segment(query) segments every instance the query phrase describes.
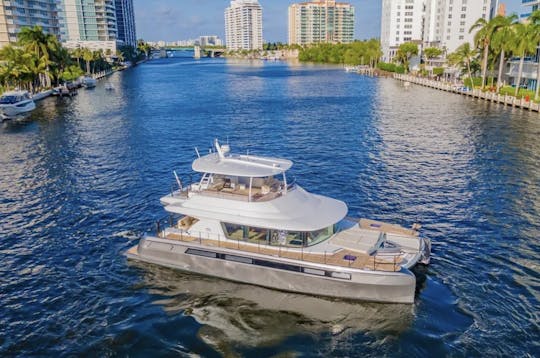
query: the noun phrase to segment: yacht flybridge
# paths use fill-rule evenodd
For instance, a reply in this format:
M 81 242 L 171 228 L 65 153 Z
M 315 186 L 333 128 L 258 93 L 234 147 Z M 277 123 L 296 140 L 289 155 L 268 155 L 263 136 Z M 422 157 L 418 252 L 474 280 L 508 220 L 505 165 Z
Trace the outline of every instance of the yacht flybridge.
M 168 219 L 157 222 L 155 235 L 147 235 L 125 254 L 130 258 L 201 274 L 277 289 L 316 295 L 382 302 L 410 303 L 414 301 L 416 278 L 410 269 L 418 263 L 429 264 L 430 241 L 419 236 L 417 223 L 411 229 L 366 219 L 347 218 L 347 205 L 341 201 L 308 192 L 286 177 L 286 172 L 293 166 L 290 160 L 249 155 L 231 154 L 229 145 L 221 145 L 215 140 L 215 151 L 197 158 L 192 165 L 193 170 L 200 174 L 200 180 L 185 185 L 174 172 L 178 188 L 160 199 L 169 215 Z

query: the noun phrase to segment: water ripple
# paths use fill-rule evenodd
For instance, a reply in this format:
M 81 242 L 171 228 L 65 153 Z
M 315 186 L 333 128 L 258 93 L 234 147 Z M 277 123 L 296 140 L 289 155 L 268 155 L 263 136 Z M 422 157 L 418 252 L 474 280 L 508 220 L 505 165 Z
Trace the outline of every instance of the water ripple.
M 72 99 L 46 99 L 27 120 L 0 126 L 0 307 L 0 356 L 56 355 L 158 355 L 247 356 L 296 355 L 313 356 L 402 355 L 425 356 L 532 356 L 540 350 L 540 263 L 538 259 L 540 223 L 540 124 L 537 115 L 414 86 L 407 90 L 391 79 L 367 78 L 347 73 L 336 67 L 216 60 L 169 59 L 155 61 L 109 77 L 116 91 L 106 91 L 102 83 Z M 292 172 L 303 187 L 347 201 L 351 216 L 366 216 L 407 225 L 420 220 L 425 235 L 433 240 L 432 266 L 418 270 L 417 302 L 412 306 L 355 303 L 284 293 L 181 273 L 150 265 L 127 263 L 122 254 L 163 212 L 157 199 L 170 189 L 172 168 L 183 174 L 189 173 L 195 146 L 205 152 L 214 137 L 229 138 L 235 149 L 287 157 L 295 162 Z

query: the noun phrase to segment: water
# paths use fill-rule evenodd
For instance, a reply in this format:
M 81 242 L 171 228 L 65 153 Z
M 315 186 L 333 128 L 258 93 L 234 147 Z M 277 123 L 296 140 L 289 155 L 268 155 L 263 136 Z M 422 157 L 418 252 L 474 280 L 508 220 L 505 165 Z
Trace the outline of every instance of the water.
M 153 61 L 109 78 L 116 91 L 105 91 L 103 81 L 93 90 L 82 90 L 75 99 L 46 99 L 27 120 L 0 125 L 0 356 L 59 355 L 103 355 L 304 356 L 358 356 L 405 355 L 422 356 L 537 355 L 540 350 L 539 310 L 540 262 L 538 258 L 540 225 L 540 116 L 415 86 L 407 90 L 391 79 L 365 78 L 333 67 L 241 62 L 179 58 Z M 170 190 L 173 169 L 188 174 L 196 146 L 206 151 L 214 137 L 229 139 L 233 149 L 291 158 L 295 163 L 292 172 L 303 187 L 347 201 L 351 216 L 368 217 L 409 225 L 420 220 L 424 234 L 433 240 L 433 256 L 430 268 L 419 270 L 418 292 L 414 306 L 347 302 L 285 293 L 181 273 L 151 265 L 127 262 L 122 254 L 164 212 L 157 199 Z

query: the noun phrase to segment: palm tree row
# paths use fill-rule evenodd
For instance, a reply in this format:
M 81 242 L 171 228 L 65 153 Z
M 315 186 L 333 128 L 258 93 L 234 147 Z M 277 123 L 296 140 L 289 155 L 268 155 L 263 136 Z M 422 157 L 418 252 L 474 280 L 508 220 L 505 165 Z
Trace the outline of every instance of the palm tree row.
M 486 81 L 488 68 L 498 63 L 497 92 L 502 86 L 502 78 L 504 65 L 511 57 L 519 57 L 518 74 L 515 83 L 515 96 L 518 95 L 523 73 L 524 62 L 526 57 L 536 55 L 540 42 L 540 10 L 532 13 L 527 22 L 518 22 L 517 15 L 503 16 L 498 16 L 490 20 L 480 19 L 471 27 L 470 32 L 477 30 L 474 40 L 477 48 L 472 48 L 469 43 L 465 43 L 447 57 L 451 64 L 458 64 L 467 69 L 468 75 L 472 82 L 471 65 L 477 58 L 481 57 L 481 85 L 483 89 L 486 85 Z M 536 89 L 535 100 L 539 100 L 540 84 L 537 84 Z M 537 71 L 537 77 L 540 81 L 540 64 Z
M 18 41 L 14 44 L 7 45 L 0 49 L 0 85 L 5 88 L 23 88 L 33 91 L 51 87 L 53 83 L 57 85 L 62 81 L 72 81 L 85 73 L 89 75 L 99 71 L 111 69 L 112 65 L 107 59 L 113 57 L 110 49 L 105 52 L 101 50 L 95 51 L 85 48 L 79 48 L 69 51 L 61 45 L 54 35 L 44 33 L 41 27 L 37 26 L 31 28 L 22 28 L 18 35 Z M 149 46 L 141 40 L 138 51 L 128 46 L 119 50 L 114 56 L 118 62 L 122 62 L 126 59 L 135 62 L 143 53 L 147 54 L 150 50 Z

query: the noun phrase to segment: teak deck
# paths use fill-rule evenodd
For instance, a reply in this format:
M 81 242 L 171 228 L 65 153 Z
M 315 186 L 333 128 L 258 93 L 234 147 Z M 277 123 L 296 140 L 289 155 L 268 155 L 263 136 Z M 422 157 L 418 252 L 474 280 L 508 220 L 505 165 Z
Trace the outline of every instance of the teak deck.
M 275 246 L 249 244 L 242 241 L 238 241 L 205 239 L 172 233 L 168 233 L 165 239 L 187 242 L 198 242 L 203 245 L 211 247 L 219 247 L 247 252 L 308 262 L 360 269 L 366 269 L 380 271 L 400 271 L 401 256 L 392 256 L 384 259 L 376 256 L 371 256 L 363 252 L 346 249 L 342 249 L 336 252 L 330 253 L 315 254 L 285 247 Z M 354 260 L 344 258 L 347 256 L 355 256 Z

